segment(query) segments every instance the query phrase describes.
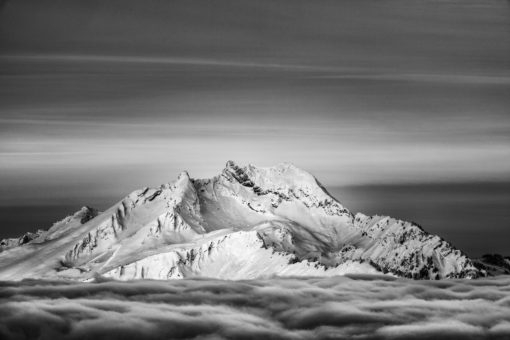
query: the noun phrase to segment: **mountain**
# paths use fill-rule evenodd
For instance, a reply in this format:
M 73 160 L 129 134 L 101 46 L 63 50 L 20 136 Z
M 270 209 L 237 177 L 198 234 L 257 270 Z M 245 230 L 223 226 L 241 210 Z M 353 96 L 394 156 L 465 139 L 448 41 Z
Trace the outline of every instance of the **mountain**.
M 481 270 L 485 271 L 488 274 L 492 276 L 503 275 L 510 275 L 510 256 L 503 256 L 499 254 L 486 254 L 479 258 L 474 260 L 474 265 Z
M 226 279 L 246 279 L 270 276 L 328 276 L 352 273 L 383 273 L 416 279 L 475 278 L 484 274 L 466 255 L 438 236 L 429 234 L 416 224 L 384 216 L 367 216 L 360 213 L 354 214 L 329 194 L 323 186 L 310 174 L 288 163 L 266 168 L 251 166 L 240 167 L 230 160 L 219 175 L 209 179 L 191 179 L 187 172 L 182 172 L 174 182 L 155 188 L 146 188 L 135 191 L 102 213 L 87 207 L 53 225 L 49 230 L 23 236 L 16 240 L 4 240 L 0 257 L 0 280 L 19 280 L 25 278 L 56 278 L 91 280 L 99 276 L 123 280 L 134 279 L 174 279 L 197 276 L 202 276 Z

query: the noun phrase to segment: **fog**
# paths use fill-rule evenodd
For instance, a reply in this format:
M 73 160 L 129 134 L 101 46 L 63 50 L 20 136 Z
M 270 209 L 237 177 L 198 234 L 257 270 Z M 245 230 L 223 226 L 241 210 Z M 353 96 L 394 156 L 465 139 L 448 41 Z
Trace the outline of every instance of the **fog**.
M 475 280 L 416 281 L 373 276 L 348 276 L 350 277 L 283 279 L 276 278 L 247 281 L 227 281 L 204 279 L 191 279 L 159 282 L 151 281 L 80 283 L 37 281 L 23 281 L 19 283 L 0 283 L 0 337 L 12 339 L 58 339 L 64 337 L 68 339 L 250 339 L 257 338 L 280 339 L 330 339 L 335 338 L 378 339 L 502 339 L 510 337 L 510 278 L 506 276 L 498 278 Z

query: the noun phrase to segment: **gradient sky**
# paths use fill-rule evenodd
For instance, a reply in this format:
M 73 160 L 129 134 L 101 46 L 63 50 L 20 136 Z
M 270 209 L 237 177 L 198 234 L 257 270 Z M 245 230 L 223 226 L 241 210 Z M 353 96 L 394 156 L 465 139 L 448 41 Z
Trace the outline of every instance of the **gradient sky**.
M 328 187 L 409 186 L 409 200 L 416 184 L 442 185 L 443 190 L 464 183 L 506 183 L 510 181 L 510 2 L 502 0 L 456 1 L 391 0 L 313 1 L 298 0 L 132 1 L 19 1 L 0 1 L 0 190 L 1 236 L 17 233 L 42 215 L 24 207 L 91 205 L 103 208 L 134 189 L 170 181 L 184 168 L 194 177 L 209 177 L 218 173 L 227 160 L 266 166 L 287 160 L 313 173 Z M 487 207 L 491 225 L 497 225 L 494 241 L 509 236 L 508 214 L 491 214 L 495 206 L 510 206 L 508 195 L 497 199 L 481 191 L 479 198 Z M 435 211 L 447 216 L 431 229 L 448 234 L 452 218 L 439 201 Z M 359 208 L 371 207 L 376 195 L 367 194 Z M 61 217 L 45 214 L 41 224 Z M 476 235 L 463 245 L 469 250 Z M 475 225 L 483 229 L 481 216 Z

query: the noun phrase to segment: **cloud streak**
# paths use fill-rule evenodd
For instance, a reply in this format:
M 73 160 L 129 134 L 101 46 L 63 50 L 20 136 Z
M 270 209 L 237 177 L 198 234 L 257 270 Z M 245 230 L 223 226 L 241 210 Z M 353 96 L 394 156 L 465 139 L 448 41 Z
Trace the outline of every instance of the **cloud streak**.
M 212 66 L 225 67 L 248 68 L 277 69 L 285 70 L 316 71 L 340 71 L 341 69 L 330 67 L 311 66 L 307 65 L 270 63 L 248 62 L 229 60 L 194 58 L 164 57 L 132 56 L 100 55 L 65 55 L 43 54 L 37 55 L 0 55 L 0 60 L 4 59 L 9 60 L 43 61 L 62 62 L 78 62 L 121 63 L 150 64 L 192 65 L 201 66 Z
M 510 276 L 473 281 L 415 281 L 369 276 L 351 276 L 347 277 L 295 279 L 271 279 L 248 281 L 227 281 L 204 279 L 192 279 L 168 282 L 150 281 L 117 282 L 111 281 L 90 284 L 40 281 L 6 282 L 0 283 L 0 337 L 12 339 L 53 339 L 57 338 L 78 339 L 88 338 L 103 339 L 145 338 L 150 339 L 174 338 L 185 339 L 248 339 L 259 338 L 282 339 L 339 338 L 384 339 L 474 338 L 501 339 L 510 336 Z

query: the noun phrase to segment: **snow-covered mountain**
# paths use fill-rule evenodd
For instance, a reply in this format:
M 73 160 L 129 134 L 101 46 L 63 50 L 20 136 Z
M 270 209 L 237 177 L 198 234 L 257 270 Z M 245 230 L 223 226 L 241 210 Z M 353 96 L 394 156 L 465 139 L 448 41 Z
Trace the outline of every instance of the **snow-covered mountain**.
M 438 236 L 431 235 L 415 224 L 384 216 L 367 216 L 360 213 L 355 215 L 329 194 L 312 175 L 290 164 L 282 164 L 268 168 L 251 166 L 240 167 L 230 160 L 221 173 L 210 179 L 193 179 L 184 171 L 173 183 L 135 191 L 102 213 L 87 207 L 53 225 L 49 230 L 25 235 L 18 239 L 3 240 L 0 247 L 0 280 L 17 280 L 25 278 L 66 278 L 88 280 L 101 276 L 124 280 L 144 278 L 155 279 L 174 279 L 197 276 L 231 279 L 246 279 L 269 276 L 328 276 L 352 273 L 386 273 L 402 277 L 431 279 L 460 277 L 473 278 L 484 274 L 463 253 Z

